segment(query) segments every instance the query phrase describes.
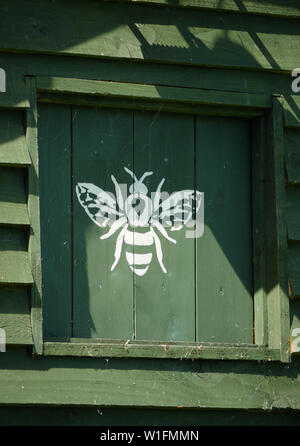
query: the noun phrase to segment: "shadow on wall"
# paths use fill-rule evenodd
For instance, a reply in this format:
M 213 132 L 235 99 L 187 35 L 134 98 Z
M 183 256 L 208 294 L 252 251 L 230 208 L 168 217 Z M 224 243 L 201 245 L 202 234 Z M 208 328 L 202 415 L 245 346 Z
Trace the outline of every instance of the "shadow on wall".
M 288 22 L 278 18 L 248 16 L 241 14 L 222 14 L 215 11 L 196 11 L 182 8 L 162 7 L 151 5 L 148 10 L 146 6 L 136 5 L 127 6 L 122 4 L 114 5 L 91 1 L 91 8 L 87 12 L 86 1 L 75 2 L 69 0 L 54 6 L 50 1 L 43 13 L 36 12 L 36 16 L 28 18 L 24 26 L 24 17 L 27 17 L 28 6 L 26 3 L 26 11 L 20 13 L 20 30 L 26 28 L 26 32 L 31 38 L 16 44 L 30 50 L 38 48 L 40 52 L 60 52 L 71 55 L 120 58 L 129 63 L 131 60 L 164 61 L 180 64 L 247 68 L 281 70 L 282 64 L 277 57 L 276 44 L 267 39 L 274 32 L 275 22 L 279 24 L 281 34 L 297 37 L 299 22 L 292 19 Z M 236 274 L 241 277 L 238 260 L 232 258 L 227 248 L 223 244 L 222 248 Z M 287 101 L 295 114 L 299 116 L 299 110 L 292 97 L 286 97 Z M 6 144 L 11 138 L 8 132 L 0 133 L 0 144 Z M 93 328 L 92 317 L 88 306 L 82 310 L 86 318 L 91 321 L 91 331 Z M 244 2 L 236 0 L 236 4 L 242 13 L 246 11 Z M 273 1 L 277 5 L 287 6 L 294 3 L 285 1 Z M 18 5 L 18 9 L 25 6 L 13 0 L 7 9 Z M 220 236 L 215 228 L 211 227 L 216 239 L 220 241 Z M 179 0 L 168 0 L 171 6 L 179 4 Z M 162 99 L 164 92 L 157 86 L 158 93 Z M 18 18 L 13 16 L 16 21 L 15 28 L 18 34 Z M 53 37 L 54 32 L 59 36 L 59 40 Z M 220 0 L 218 7 L 222 7 L 224 3 Z M 85 17 L 84 26 L 81 17 Z M 33 5 L 37 2 L 31 0 Z M 33 7 L 32 11 L 38 11 Z M 285 59 L 287 65 L 289 59 Z

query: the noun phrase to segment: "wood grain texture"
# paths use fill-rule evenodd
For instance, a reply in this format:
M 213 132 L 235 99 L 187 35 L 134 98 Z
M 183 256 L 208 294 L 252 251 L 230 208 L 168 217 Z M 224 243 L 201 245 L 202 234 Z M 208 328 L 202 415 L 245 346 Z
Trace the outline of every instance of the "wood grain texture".
M 264 200 L 265 196 L 264 192 L 265 175 L 264 177 L 265 163 L 265 140 L 266 122 L 264 118 L 258 118 L 251 121 L 250 128 L 251 147 L 252 193 L 252 234 L 253 282 L 254 308 L 254 342 L 259 345 L 267 345 L 268 341 L 267 299 L 266 280 L 266 263 L 265 240 L 265 217 Z
M 27 111 L 26 116 L 26 143 L 32 164 L 28 168 L 28 210 L 30 222 L 30 231 L 28 245 L 28 254 L 32 273 L 33 281 L 31 292 L 31 316 L 32 332 L 34 343 L 34 351 L 38 354 L 42 354 L 42 344 L 43 340 L 42 335 L 42 283 L 41 260 L 40 222 L 39 171 L 38 141 L 37 128 L 37 122 L 38 116 L 37 112 L 36 91 L 36 81 L 34 77 L 26 77 L 26 89 L 28 92 L 30 100 L 30 107 Z
M 253 342 L 253 293 L 251 256 L 252 252 L 251 207 L 250 135 L 248 121 L 226 118 L 196 117 L 196 189 L 204 192 L 205 200 L 204 220 L 205 224 L 203 237 L 197 238 L 197 304 L 198 342 L 220 342 L 249 343 Z
M 41 247 L 43 282 L 43 332 L 46 339 L 50 336 L 71 336 L 72 330 L 72 291 L 71 268 L 72 264 L 71 255 L 72 250 L 71 215 L 72 211 L 71 192 L 71 107 L 66 105 L 60 106 L 46 104 L 38 106 L 38 116 L 39 171 L 41 235 Z
M 33 280 L 27 251 L 26 236 L 23 230 L 12 228 L 8 228 L 0 227 L 0 283 L 5 284 L 22 284 L 27 285 L 32 284 Z
M 37 87 L 41 92 L 64 93 L 70 93 L 92 95 L 100 95 L 106 97 L 120 97 L 124 96 L 129 99 L 143 99 L 160 100 L 176 102 L 185 102 L 191 104 L 200 104 L 230 106 L 235 106 L 251 108 L 265 108 L 271 105 L 270 96 L 261 94 L 243 94 L 235 92 L 215 91 L 210 91 L 187 88 L 178 88 L 150 85 L 145 85 L 129 83 L 111 82 L 76 79 L 72 79 L 39 77 L 37 80 Z
M 158 238 L 158 242 L 162 251 L 162 259 L 165 269 L 164 273 L 158 261 L 159 247 L 153 242 L 152 246 L 138 246 L 136 239 L 143 228 L 136 228 L 134 237 L 135 243 L 134 251 L 137 255 L 141 253 L 152 253 L 152 259 L 147 272 L 142 277 L 134 276 L 134 287 L 136 307 L 136 339 L 171 341 L 195 341 L 195 265 L 194 238 L 186 238 L 186 227 L 178 231 L 171 231 L 168 227 L 163 227 L 170 238 L 176 241 L 176 244 L 166 239 L 158 229 L 150 225 L 143 229 L 149 231 L 151 227 Z M 134 122 L 134 168 L 136 176 L 140 178 L 145 171 L 154 173 L 145 179 L 145 184 L 148 189 L 148 196 L 153 199 L 153 195 L 163 178 L 165 178 L 161 191 L 169 196 L 174 192 L 185 190 L 194 190 L 194 118 L 190 116 L 161 113 L 136 112 Z M 161 201 L 166 200 L 166 195 L 162 195 Z
M 235 344 L 219 345 L 200 344 L 192 346 L 177 345 L 168 343 L 160 345 L 154 344 L 138 344 L 133 342 L 120 344 L 107 343 L 85 343 L 83 340 L 77 343 L 63 342 L 46 342 L 44 348 L 45 355 L 50 356 L 68 356 L 87 357 L 128 358 L 148 358 L 197 359 L 245 360 L 262 360 L 266 361 L 275 360 L 279 360 L 280 356 L 278 351 L 259 346 Z
M 256 108 L 250 109 L 246 107 L 229 107 L 225 105 L 218 106 L 209 104 L 190 104 L 187 102 L 178 102 L 159 100 L 152 100 L 128 99 L 126 96 L 126 91 L 124 91 L 124 97 L 105 97 L 98 95 L 59 94 L 55 93 L 38 93 L 38 101 L 41 103 L 50 103 L 57 104 L 86 106 L 104 108 L 131 109 L 157 112 L 158 110 L 164 112 L 183 113 L 191 115 L 197 114 L 217 116 L 246 117 L 250 118 L 264 115 L 262 109 Z
M 32 338 L 30 316 L 29 294 L 27 289 L 25 288 L 0 287 L 0 328 L 5 330 L 6 338 L 6 345 L 32 345 Z
M 151 5 L 131 4 L 129 9 L 127 4 L 112 4 L 91 0 L 89 9 L 84 0 L 75 1 L 67 0 L 58 3 L 54 9 L 51 0 L 44 1 L 42 5 L 36 0 L 29 0 L 26 5 L 18 0 L 12 0 L 9 5 L 1 6 L 0 13 L 7 17 L 1 29 L 0 36 L 3 51 L 11 51 L 62 54 L 95 57 L 106 57 L 138 60 L 161 61 L 196 65 L 231 66 L 260 69 L 291 70 L 295 68 L 299 48 L 298 21 L 291 18 L 287 20 L 275 17 L 270 21 L 268 17 L 240 14 L 222 14 L 218 11 L 191 10 L 187 8 L 165 8 L 164 14 L 159 6 Z M 34 20 L 30 19 L 30 11 L 35 11 Z M 13 26 L 14 33 L 9 32 Z
M 25 191 L 25 173 L 23 169 L 18 169 L 7 167 L 0 167 L 0 224 L 11 225 L 29 225 L 29 219 L 28 215 Z
M 283 0 L 265 0 L 260 2 L 249 0 L 243 0 L 237 3 L 235 0 L 224 0 L 221 2 L 218 0 L 113 0 L 121 3 L 148 4 L 188 8 L 209 9 L 230 12 L 235 12 L 250 14 L 258 14 L 274 16 L 289 17 L 300 17 L 299 6 L 297 0 L 281 1 Z M 109 2 L 112 0 L 105 0 Z
M 8 69 L 10 80 L 12 72 L 17 72 L 20 79 L 19 90 L 21 100 L 26 94 L 22 87 L 23 74 L 35 74 L 43 76 L 86 78 L 110 81 L 145 83 L 163 85 L 259 93 L 290 93 L 290 71 L 299 64 L 299 20 L 250 16 L 255 11 L 262 14 L 299 16 L 299 9 L 294 0 L 276 1 L 230 1 L 207 0 L 206 7 L 219 7 L 214 11 L 195 10 L 177 7 L 190 1 L 182 0 L 173 8 L 175 0 L 165 8 L 149 4 L 149 6 L 132 4 L 117 6 L 112 1 L 103 7 L 103 2 L 62 1 L 57 5 L 47 0 L 43 2 L 34 1 L 24 2 L 14 0 L 9 4 L 0 5 L 4 19 L 1 28 L 1 65 Z M 25 349 L 10 347 L 5 355 L 0 355 L 0 403 L 22 405 L 44 405 L 73 405 L 95 407 L 120 406 L 126 411 L 128 407 L 175 408 L 179 406 L 198 409 L 211 408 L 257 409 L 261 410 L 284 409 L 289 413 L 291 409 L 300 409 L 299 361 L 296 357 L 288 367 L 281 364 L 245 361 L 209 361 L 128 359 L 53 357 L 32 358 Z M 293 293 L 300 293 L 299 274 L 300 268 L 298 243 L 289 243 L 288 257 Z M 294 97 L 285 112 L 285 126 L 299 128 L 299 104 Z M 16 157 L 8 161 L 5 145 L 1 144 L 0 153 L 6 152 L 0 163 L 26 166 L 28 162 Z M 289 181 L 299 183 L 297 150 L 295 150 L 294 167 L 288 171 Z M 17 105 L 19 100 L 0 96 L 0 106 Z M 296 217 L 287 229 L 297 237 Z M 249 10 L 234 14 L 228 14 L 242 6 Z M 22 265 L 14 261 L 13 269 L 22 271 Z M 292 197 L 290 201 L 298 207 L 297 197 Z M 22 316 L 18 321 L 21 327 L 25 320 Z M 13 154 L 14 149 L 11 143 L 9 153 Z
M 143 63 L 137 60 L 132 60 L 128 63 L 124 63 L 124 60 L 117 59 L 86 58 L 71 56 L 61 56 L 55 58 L 55 65 L 53 61 L 53 56 L 45 54 L 19 54 L 1 53 L 1 65 L 5 67 L 10 82 L 7 87 L 11 92 L 12 97 L 16 91 L 21 97 L 25 97 L 23 74 L 31 73 L 39 77 L 56 77 L 89 80 L 99 80 L 112 82 L 144 84 L 162 86 L 197 88 L 222 91 L 243 92 L 266 95 L 276 92 L 283 94 L 289 99 L 292 93 L 291 86 L 292 77 L 290 72 L 277 72 L 250 70 L 242 70 L 237 67 L 212 69 L 212 67 L 204 66 L 171 65 L 167 63 Z M 299 96 L 296 94 L 292 94 L 293 101 Z
M 29 166 L 31 162 L 26 145 L 23 123 L 24 116 L 22 111 L 18 110 L 0 110 L 0 165 L 17 166 Z
M 136 407 L 175 408 L 179 406 L 186 408 L 200 408 L 275 409 L 300 409 L 299 362 L 296 358 L 288 368 L 279 363 L 242 361 L 227 361 L 151 360 L 130 360 L 131 367 L 125 366 L 124 359 L 87 358 L 45 357 L 33 360 L 23 349 L 10 349 L 5 354 L 0 356 L 0 380 L 1 384 L 0 403 L 5 404 L 63 405 Z
M 282 97 L 274 96 L 272 113 L 268 117 L 268 125 L 266 131 L 266 153 L 267 159 L 265 175 L 266 179 L 265 184 L 265 193 L 266 239 L 268 260 L 266 274 L 268 295 L 267 299 L 268 305 L 268 344 L 270 348 L 279 348 L 281 352 L 281 359 L 284 361 L 290 361 L 290 340 L 288 288 L 288 278 L 286 265 L 287 247 L 287 232 L 284 214 L 285 198 L 284 169 L 284 131 Z
M 115 268 L 111 271 L 114 261 L 117 240 L 124 226 L 108 238 L 100 240 L 112 227 L 108 224 L 105 228 L 98 227 L 87 214 L 79 202 L 75 189 L 77 183 L 90 183 L 113 195 L 116 200 L 116 193 L 111 174 L 119 184 L 126 185 L 130 177 L 124 170 L 124 166 L 133 170 L 133 112 L 126 110 L 105 110 L 82 107 L 74 107 L 72 112 L 73 168 L 72 186 L 73 200 L 73 332 L 75 337 L 94 337 L 132 339 L 133 333 L 133 278 L 125 254 L 126 248 L 123 242 L 121 249 L 121 256 Z

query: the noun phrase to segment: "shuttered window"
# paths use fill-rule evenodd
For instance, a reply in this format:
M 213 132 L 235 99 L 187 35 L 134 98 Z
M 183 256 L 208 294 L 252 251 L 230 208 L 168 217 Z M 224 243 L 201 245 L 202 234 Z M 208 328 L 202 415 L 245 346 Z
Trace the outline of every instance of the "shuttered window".
M 113 83 L 52 78 L 37 79 L 37 119 L 39 167 L 42 279 L 43 349 L 44 354 L 66 355 L 244 359 L 288 359 L 288 313 L 284 277 L 284 233 L 280 203 L 282 192 L 282 110 L 279 98 L 226 92 L 209 92 L 198 90 Z
M 253 343 L 253 305 L 251 229 L 251 172 L 249 124 L 246 119 L 208 117 L 170 113 L 53 105 L 40 105 L 39 110 L 39 126 L 41 195 L 42 247 L 44 270 L 45 338 L 59 337 L 125 339 L 168 341 L 197 341 Z M 110 230 L 110 226 L 99 227 L 95 214 L 101 212 L 101 205 L 92 201 L 95 194 L 105 192 L 113 195 L 112 200 L 116 201 L 116 191 L 112 177 L 122 186 L 130 199 L 133 176 L 139 180 L 147 172 L 151 173 L 142 182 L 146 194 L 150 199 L 163 179 L 160 207 L 164 206 L 164 195 L 184 190 L 202 191 L 205 225 L 204 233 L 197 237 L 192 227 L 185 226 L 175 231 L 172 226 L 158 228 L 154 221 L 134 228 L 129 215 L 135 204 L 119 209 L 125 221 L 110 237 L 101 239 Z M 147 203 L 142 203 L 140 213 L 146 210 Z M 90 215 L 86 212 L 89 203 Z

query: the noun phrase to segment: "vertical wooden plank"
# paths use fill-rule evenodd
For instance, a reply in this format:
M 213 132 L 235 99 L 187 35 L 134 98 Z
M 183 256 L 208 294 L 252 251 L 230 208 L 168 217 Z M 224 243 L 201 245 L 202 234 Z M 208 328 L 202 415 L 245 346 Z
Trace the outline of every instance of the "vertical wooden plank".
M 267 307 L 266 284 L 265 278 L 266 270 L 265 242 L 264 244 L 265 230 L 264 201 L 264 186 L 265 140 L 265 119 L 261 117 L 252 121 L 251 128 L 252 173 L 252 192 L 253 220 L 252 230 L 253 238 L 253 268 L 254 302 L 254 340 L 257 345 L 267 345 L 268 341 L 267 320 Z
M 43 350 L 42 315 L 42 282 L 41 259 L 40 230 L 40 217 L 39 194 L 39 174 L 38 151 L 37 128 L 37 114 L 36 91 L 36 79 L 33 77 L 26 77 L 26 87 L 28 88 L 30 97 L 30 107 L 26 112 L 26 119 L 27 123 L 26 134 L 26 142 L 32 165 L 29 166 L 28 179 L 28 209 L 30 224 L 30 232 L 28 248 L 29 257 L 31 265 L 34 282 L 31 291 L 31 314 L 32 332 L 34 344 L 34 350 L 36 354 L 42 354 Z
M 186 238 L 186 228 L 176 231 L 172 231 L 165 227 L 167 234 L 176 241 L 176 245 L 165 238 L 160 231 L 154 228 L 163 256 L 163 263 L 167 273 L 164 273 L 158 261 L 158 254 L 159 248 L 153 242 L 151 246 L 140 246 L 138 237 L 142 231 L 149 231 L 149 228 L 136 228 L 134 235 L 134 254 L 152 254 L 152 258 L 147 272 L 141 276 L 134 274 L 134 284 L 136 307 L 136 338 L 146 340 L 179 341 L 195 341 L 195 266 L 194 239 Z M 166 178 L 161 190 L 170 194 L 174 192 L 186 189 L 194 189 L 194 120 L 193 116 L 177 114 L 141 112 L 136 112 L 134 123 L 134 172 L 138 179 L 146 172 L 154 172 L 145 179 L 144 183 L 148 189 L 148 196 L 155 192 L 161 180 Z
M 249 129 L 247 120 L 219 117 L 197 117 L 196 128 L 196 179 L 197 189 L 205 193 L 205 205 L 204 218 L 205 224 L 204 235 L 197 239 L 197 299 L 198 341 L 219 342 L 252 343 L 253 339 L 252 259 L 251 238 L 251 184 L 249 139 Z
M 74 322 L 73 337 L 82 337 L 126 339 L 131 339 L 133 334 L 133 282 L 132 273 L 126 260 L 123 245 L 121 249 L 121 256 L 115 268 L 111 271 L 113 263 L 117 240 L 123 228 L 121 228 L 108 238 L 100 240 L 99 238 L 110 231 L 110 227 L 102 228 L 96 225 L 81 206 L 74 189 L 78 183 L 90 183 L 105 191 L 115 194 L 115 188 L 111 176 L 112 174 L 116 181 L 123 184 L 128 182 L 128 176 L 123 167 L 133 170 L 132 129 L 132 111 L 127 111 L 78 107 L 74 107 L 72 117 L 73 139 L 73 180 L 72 184 L 73 194 L 73 313 Z
M 42 268 L 43 274 L 43 307 L 44 335 L 45 339 L 56 337 L 69 338 L 72 334 L 72 319 L 71 270 L 72 261 L 71 256 L 71 124 L 71 107 L 67 105 L 40 104 L 38 108 L 38 128 L 40 183 L 41 237 Z
M 272 113 L 270 113 L 268 121 L 268 136 L 267 140 L 268 162 L 266 165 L 266 231 L 268 255 L 267 272 L 268 312 L 269 347 L 279 349 L 281 353 L 281 360 L 287 363 L 290 359 L 290 339 L 288 286 L 286 264 L 287 240 L 287 231 L 284 217 L 285 199 L 284 168 L 284 146 L 282 98 L 274 95 Z

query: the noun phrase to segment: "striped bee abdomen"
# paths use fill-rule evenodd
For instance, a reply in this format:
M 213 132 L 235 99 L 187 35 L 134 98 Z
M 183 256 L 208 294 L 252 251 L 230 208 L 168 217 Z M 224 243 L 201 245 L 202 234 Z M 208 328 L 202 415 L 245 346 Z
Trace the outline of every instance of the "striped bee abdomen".
M 146 232 L 141 232 L 137 230 L 133 231 L 127 229 L 125 233 L 124 240 L 130 250 L 126 250 L 126 258 L 131 270 L 137 275 L 142 276 L 147 272 L 151 262 L 152 258 L 152 253 L 148 251 L 150 251 L 150 247 L 154 241 L 152 231 L 148 229 Z M 142 247 L 145 246 L 145 252 L 135 252 L 134 247 Z M 149 247 L 147 251 L 147 246 Z

